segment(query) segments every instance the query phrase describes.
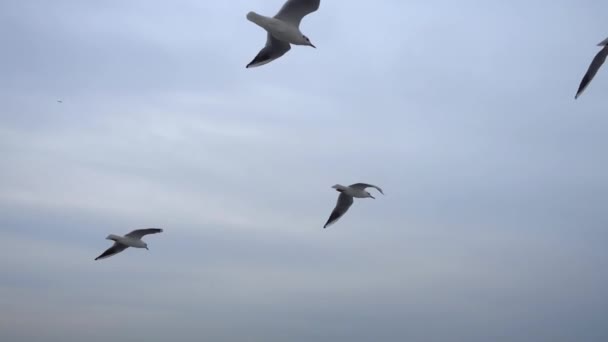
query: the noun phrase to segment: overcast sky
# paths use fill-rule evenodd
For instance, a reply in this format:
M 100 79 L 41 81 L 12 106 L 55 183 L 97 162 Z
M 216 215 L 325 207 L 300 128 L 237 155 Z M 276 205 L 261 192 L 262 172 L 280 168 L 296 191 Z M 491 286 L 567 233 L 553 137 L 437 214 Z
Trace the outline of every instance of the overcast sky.
M 244 69 L 265 43 L 266 32 L 244 18 L 248 10 L 274 16 L 283 0 L 175 1 L 141 0 L 3 0 L 0 9 L 0 340 L 9 342 L 206 341 L 297 342 L 434 341 L 608 341 L 608 153 L 608 70 L 602 70 L 578 101 L 573 98 L 581 78 L 607 32 L 608 2 L 599 0 L 473 1 L 323 0 L 319 11 L 305 18 L 300 28 L 318 48 L 295 46 L 283 57 L 259 68 Z M 380 185 L 387 195 L 356 201 L 347 215 L 329 229 L 322 229 L 338 197 L 331 185 L 364 182 Z M 130 249 L 108 260 L 92 260 L 112 244 L 104 237 L 145 227 L 163 227 L 164 233 L 145 237 L 150 250 Z

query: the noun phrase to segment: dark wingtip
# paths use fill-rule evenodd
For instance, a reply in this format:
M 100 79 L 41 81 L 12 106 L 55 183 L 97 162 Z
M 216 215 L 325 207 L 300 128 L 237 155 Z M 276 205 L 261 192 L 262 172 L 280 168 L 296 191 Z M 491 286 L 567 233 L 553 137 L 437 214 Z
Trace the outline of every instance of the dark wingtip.
M 271 61 L 270 57 L 267 53 L 263 51 L 265 49 L 262 49 L 251 61 L 246 67 L 246 68 L 255 67 L 265 64 Z
M 246 67 L 247 69 L 253 66 L 254 66 L 254 65 L 257 61 L 259 56 L 255 55 L 257 56 L 247 64 Z

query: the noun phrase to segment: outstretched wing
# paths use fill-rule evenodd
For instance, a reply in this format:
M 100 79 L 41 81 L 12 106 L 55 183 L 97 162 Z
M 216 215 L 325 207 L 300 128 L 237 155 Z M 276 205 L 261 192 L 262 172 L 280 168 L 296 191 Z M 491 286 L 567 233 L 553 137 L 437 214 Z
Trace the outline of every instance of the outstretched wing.
M 320 4 L 320 0 L 287 0 L 278 13 L 273 17 L 283 21 L 288 22 L 298 27 L 303 17 L 319 9 Z
M 604 48 L 598 52 L 592 61 L 589 67 L 580 84 L 577 92 L 575 96 L 576 100 L 582 93 L 590 83 L 606 59 L 608 55 L 608 46 L 604 46 Z
M 350 196 L 343 193 L 340 193 L 335 207 L 330 215 L 330 216 L 323 228 L 325 228 L 332 224 L 344 215 L 353 203 L 353 197 Z
M 140 239 L 144 236 L 150 234 L 154 234 L 162 232 L 163 230 L 159 228 L 149 228 L 145 229 L 141 229 L 135 230 L 125 235 L 125 237 L 133 238 L 136 239 Z
M 351 188 L 364 190 L 369 187 L 372 187 L 376 189 L 382 194 L 384 195 L 384 194 L 381 188 L 377 186 L 369 184 L 363 183 L 356 183 L 349 186 Z
M 291 47 L 288 42 L 281 41 L 275 38 L 270 34 L 268 34 L 266 44 L 264 48 L 262 48 L 252 61 L 245 67 L 248 68 L 260 66 L 268 63 L 282 56 L 289 51 Z
M 119 253 L 125 250 L 129 246 L 116 242 L 113 245 L 96 258 L 94 259 L 97 260 L 107 258 L 114 255 Z

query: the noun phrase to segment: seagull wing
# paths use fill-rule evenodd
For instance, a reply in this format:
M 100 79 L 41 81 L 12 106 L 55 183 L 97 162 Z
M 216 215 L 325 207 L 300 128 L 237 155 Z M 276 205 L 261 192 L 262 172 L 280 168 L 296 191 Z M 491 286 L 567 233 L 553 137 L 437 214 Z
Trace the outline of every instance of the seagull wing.
M 592 61 L 589 67 L 580 84 L 577 92 L 575 96 L 575 99 L 579 97 L 589 84 L 592 80 L 606 59 L 608 55 L 608 45 L 598 52 Z
M 377 186 L 369 184 L 363 183 L 356 183 L 349 186 L 351 188 L 357 189 L 364 190 L 369 187 L 372 187 L 376 189 L 382 194 L 384 195 L 384 194 L 381 188 Z
M 350 196 L 343 193 L 341 193 L 338 198 L 336 205 L 331 214 L 328 220 L 323 228 L 325 228 L 332 224 L 344 215 L 353 203 L 353 197 Z
M 107 258 L 114 255 L 119 253 L 125 250 L 129 246 L 116 242 L 113 245 L 96 258 L 94 259 L 97 260 Z
M 125 235 L 125 237 L 133 238 L 136 239 L 140 239 L 144 236 L 150 234 L 154 234 L 162 232 L 163 230 L 159 228 L 149 228 L 145 229 L 141 229 L 135 230 Z
M 261 49 L 255 57 L 246 67 L 247 68 L 255 67 L 263 65 L 268 63 L 282 56 L 292 48 L 288 42 L 281 41 L 275 38 L 269 33 L 267 37 L 267 41 L 265 47 Z
M 276 14 L 274 18 L 287 22 L 299 27 L 301 21 L 303 17 L 319 9 L 320 4 L 320 0 L 288 0 L 282 7 L 278 13 Z

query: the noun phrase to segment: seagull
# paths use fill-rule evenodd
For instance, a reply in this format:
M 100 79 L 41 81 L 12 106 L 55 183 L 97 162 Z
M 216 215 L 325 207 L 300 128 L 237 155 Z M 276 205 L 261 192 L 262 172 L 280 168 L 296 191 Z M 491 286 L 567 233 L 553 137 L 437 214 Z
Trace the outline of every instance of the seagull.
M 323 228 L 327 227 L 335 222 L 344 215 L 353 203 L 353 198 L 368 198 L 376 199 L 369 192 L 364 189 L 371 187 L 376 188 L 382 195 L 383 193 L 382 189 L 374 185 L 363 183 L 356 183 L 349 186 L 345 186 L 338 184 L 331 187 L 335 189 L 340 193 L 335 207 Z
M 596 55 L 592 61 L 586 73 L 581 81 L 580 85 L 574 99 L 576 99 L 579 97 L 589 84 L 592 80 L 606 59 L 608 55 L 608 38 L 598 44 L 598 46 L 604 46 Z
M 58 103 L 63 103 L 63 101 L 61 100 L 57 100 Z
M 247 68 L 260 66 L 268 63 L 282 56 L 290 50 L 290 44 L 310 46 L 316 48 L 304 34 L 300 31 L 299 26 L 303 17 L 319 9 L 320 4 L 320 0 L 288 0 L 276 15 L 272 18 L 260 15 L 252 11 L 247 14 L 247 19 L 268 31 L 266 44 L 246 67 Z
M 140 248 L 144 248 L 148 250 L 147 244 L 141 240 L 142 237 L 149 234 L 154 234 L 162 232 L 163 230 L 159 228 L 149 228 L 145 229 L 141 229 L 135 230 L 125 235 L 124 237 L 111 234 L 106 237 L 106 239 L 115 241 L 115 243 L 108 249 L 95 259 L 96 260 L 107 258 L 114 255 L 119 253 L 129 247 Z

